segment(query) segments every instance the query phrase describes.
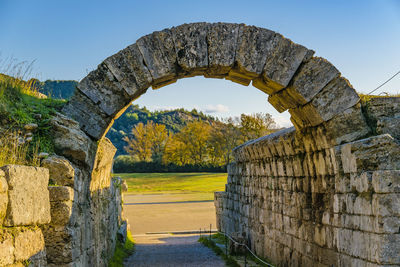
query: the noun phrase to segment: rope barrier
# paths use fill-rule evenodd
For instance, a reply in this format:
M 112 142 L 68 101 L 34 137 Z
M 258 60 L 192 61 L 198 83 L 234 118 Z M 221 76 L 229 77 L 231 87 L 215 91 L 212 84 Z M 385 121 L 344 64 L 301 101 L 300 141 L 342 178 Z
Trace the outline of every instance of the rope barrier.
M 223 232 L 218 231 L 218 233 L 222 234 L 227 237 L 233 242 L 236 244 L 238 244 L 245 247 L 257 260 L 270 267 L 274 267 L 274 266 L 268 263 L 261 259 L 245 244 L 240 243 L 235 240 L 227 234 Z

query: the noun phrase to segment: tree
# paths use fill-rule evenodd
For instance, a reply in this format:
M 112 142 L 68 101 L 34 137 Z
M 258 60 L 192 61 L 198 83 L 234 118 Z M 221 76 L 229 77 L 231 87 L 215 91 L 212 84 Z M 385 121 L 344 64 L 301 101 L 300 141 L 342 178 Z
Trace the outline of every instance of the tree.
M 243 140 L 245 142 L 249 140 L 258 138 L 268 134 L 272 133 L 274 128 L 276 128 L 276 124 L 272 117 L 269 113 L 256 113 L 251 115 L 241 114 L 240 121 L 240 129 L 242 134 Z
M 137 124 L 132 130 L 133 138 L 125 137 L 124 140 L 129 144 L 123 148 L 127 151 L 131 156 L 137 157 L 141 161 L 152 161 L 161 162 L 162 157 L 168 137 L 168 133 L 166 130 L 165 125 L 161 125 L 150 121 L 145 125 L 142 123 Z
M 241 143 L 241 132 L 238 126 L 237 119 L 233 118 L 227 118 L 224 122 L 218 123 L 213 123 L 213 128 L 210 134 L 209 140 L 210 156 L 214 164 L 222 165 L 229 164 L 232 156 L 231 154 L 233 149 Z
M 125 151 L 135 158 L 135 156 L 141 161 L 150 161 L 152 152 L 151 151 L 151 142 L 150 137 L 148 134 L 147 127 L 142 123 L 138 123 L 132 130 L 132 132 L 133 138 L 129 138 L 128 136 L 124 137 L 124 142 L 125 140 L 128 144 L 128 145 L 124 147 Z
M 166 129 L 165 125 L 154 123 L 151 121 L 145 125 L 149 129 L 147 129 L 149 137 L 151 142 L 152 160 L 155 162 L 160 162 L 162 161 L 162 157 L 164 153 L 166 144 L 168 139 L 168 133 Z
M 207 143 L 210 134 L 211 128 L 210 124 L 202 121 L 195 121 L 189 123 L 173 136 L 170 142 L 168 143 L 166 151 L 166 157 L 164 158 L 164 162 L 170 162 L 178 164 L 201 164 L 207 161 L 208 151 Z

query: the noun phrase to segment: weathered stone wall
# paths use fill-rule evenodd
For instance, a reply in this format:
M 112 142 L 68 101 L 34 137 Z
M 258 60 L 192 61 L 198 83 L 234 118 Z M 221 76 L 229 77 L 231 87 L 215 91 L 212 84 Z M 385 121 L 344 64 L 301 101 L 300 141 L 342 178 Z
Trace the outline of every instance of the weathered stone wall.
M 49 186 L 52 219 L 50 224 L 43 227 L 44 235 L 46 242 L 48 265 L 61 266 L 106 266 L 109 259 L 114 253 L 118 228 L 124 224 L 122 217 L 122 210 L 121 179 L 111 179 L 112 160 L 116 150 L 108 139 L 104 139 L 98 142 L 93 141 L 81 130 L 76 122 L 58 113 L 52 120 L 54 139 L 56 151 L 59 156 L 55 155 L 43 160 L 42 165 L 50 170 L 50 181 L 58 186 Z
M 228 167 L 229 174 L 225 192 L 219 192 L 215 194 L 218 228 L 233 236 L 244 236 L 250 246 L 257 254 L 283 266 L 400 266 L 400 144 L 398 138 L 400 103 L 400 98 L 372 99 L 363 106 L 364 113 L 371 124 L 370 136 L 365 138 L 356 138 L 352 141 L 330 146 L 322 140 L 327 140 L 326 129 L 314 129 L 312 135 L 305 132 L 297 134 L 293 129 L 285 130 L 250 142 L 235 149 L 235 162 Z
M 0 168 L 0 266 L 23 266 L 29 262 L 32 266 L 47 266 L 46 257 L 46 251 L 44 237 L 42 231 L 38 226 L 50 223 L 50 206 L 48 186 L 49 176 L 48 169 L 16 165 L 7 165 Z

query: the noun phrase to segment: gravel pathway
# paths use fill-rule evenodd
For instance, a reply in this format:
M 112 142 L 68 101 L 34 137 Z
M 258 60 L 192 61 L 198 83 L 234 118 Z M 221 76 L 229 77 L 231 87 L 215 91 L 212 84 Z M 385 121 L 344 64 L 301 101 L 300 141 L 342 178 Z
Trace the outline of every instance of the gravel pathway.
M 183 266 L 188 267 L 207 266 L 220 267 L 225 266 L 224 261 L 219 257 L 210 249 L 197 242 L 199 235 L 177 235 L 161 234 L 159 235 L 141 235 L 133 236 L 135 241 L 135 253 L 124 262 L 124 266 Z

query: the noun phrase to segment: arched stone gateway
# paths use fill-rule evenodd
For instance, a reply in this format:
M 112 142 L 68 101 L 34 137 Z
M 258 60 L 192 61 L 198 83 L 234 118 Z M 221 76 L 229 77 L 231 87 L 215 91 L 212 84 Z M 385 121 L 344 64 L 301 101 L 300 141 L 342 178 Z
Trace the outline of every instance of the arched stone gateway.
M 63 109 L 64 113 L 79 122 L 70 132 L 69 142 L 56 142 L 56 148 L 83 170 L 75 183 L 76 191 L 90 181 L 88 201 L 90 208 L 79 211 L 93 221 L 85 223 L 86 233 L 80 239 L 74 236 L 81 248 L 77 255 L 87 255 L 80 260 L 83 265 L 100 266 L 105 262 L 92 259 L 109 252 L 113 246 L 103 246 L 107 239 L 101 235 L 107 225 L 101 210 L 105 198 L 104 187 L 110 183 L 108 175 L 113 153 L 105 153 L 105 148 L 110 146 L 106 139 L 102 139 L 113 122 L 130 104 L 150 87 L 156 89 L 172 83 L 178 79 L 200 75 L 209 78 L 224 78 L 247 86 L 251 84 L 269 95 L 268 101 L 280 112 L 289 110 L 294 127 L 247 143 L 234 150 L 235 161 L 228 168 L 228 181 L 225 192 L 216 193 L 217 222 L 219 229 L 245 240 L 257 254 L 283 266 L 367 266 L 400 265 L 400 131 L 400 103 L 399 98 L 373 99 L 366 104 L 361 103 L 358 95 L 349 83 L 332 64 L 322 58 L 313 56 L 314 52 L 270 30 L 241 24 L 219 23 L 191 23 L 152 33 L 103 61 L 99 66 L 80 82 L 74 96 Z M 66 120 L 55 123 L 62 130 Z M 84 145 L 86 153 L 79 150 Z M 79 198 L 85 200 L 85 193 Z M 94 239 L 95 245 L 88 244 Z
M 207 78 L 224 78 L 246 86 L 250 84 L 270 95 L 268 101 L 280 112 L 290 109 L 292 123 L 299 129 L 309 126 L 315 126 L 331 120 L 350 112 L 360 114 L 360 107 L 352 109 L 359 101 L 358 95 L 349 83 L 331 63 L 321 57 L 313 57 L 314 51 L 294 43 L 281 35 L 269 30 L 241 24 L 215 23 L 192 23 L 155 32 L 139 39 L 135 44 L 131 45 L 103 61 L 100 65 L 79 83 L 77 91 L 63 111 L 79 122 L 83 130 L 96 141 L 103 137 L 112 123 L 130 104 L 150 87 L 156 89 L 177 81 L 177 79 L 202 75 Z

